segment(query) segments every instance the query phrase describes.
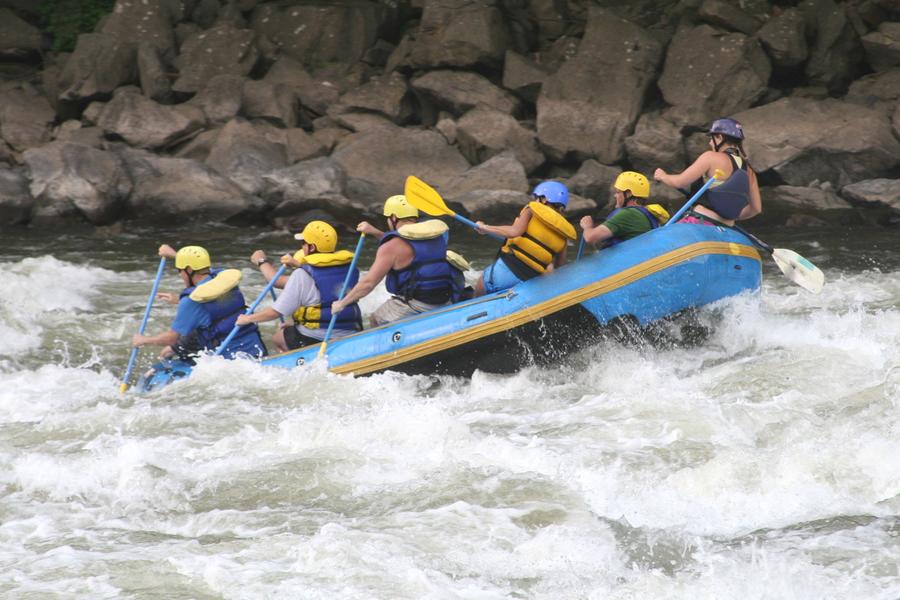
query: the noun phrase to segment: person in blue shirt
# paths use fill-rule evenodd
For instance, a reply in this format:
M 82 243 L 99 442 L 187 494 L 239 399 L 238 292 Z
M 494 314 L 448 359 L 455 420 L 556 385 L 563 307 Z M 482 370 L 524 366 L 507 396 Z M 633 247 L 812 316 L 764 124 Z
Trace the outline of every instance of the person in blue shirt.
M 237 286 L 241 271 L 213 269 L 208 252 L 200 246 L 185 246 L 176 252 L 171 246 L 163 244 L 158 251 L 160 256 L 175 259 L 175 265 L 186 288 L 178 294 L 160 292 L 156 298 L 178 305 L 176 316 L 168 331 L 154 335 L 134 334 L 132 344 L 136 347 L 147 345 L 163 346 L 162 359 L 173 355 L 190 362 L 199 352 L 215 350 L 234 328 L 236 319 L 246 308 L 245 300 Z M 241 328 L 221 354 L 227 358 L 233 358 L 242 353 L 257 358 L 268 354 L 255 324 Z

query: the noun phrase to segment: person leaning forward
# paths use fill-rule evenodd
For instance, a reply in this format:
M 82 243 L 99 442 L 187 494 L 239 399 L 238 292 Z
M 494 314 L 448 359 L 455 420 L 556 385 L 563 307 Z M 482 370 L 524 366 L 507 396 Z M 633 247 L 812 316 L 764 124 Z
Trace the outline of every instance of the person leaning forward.
M 648 203 L 650 188 L 648 179 L 642 174 L 632 171 L 624 171 L 618 175 L 613 185 L 614 191 L 615 208 L 602 223 L 595 225 L 591 216 L 584 216 L 580 222 L 585 243 L 602 243 L 604 247 L 609 247 L 657 228 L 668 221 L 670 215 L 660 204 Z
M 236 322 L 240 325 L 270 321 L 289 314 L 295 322 L 279 329 L 273 336 L 273 343 L 282 352 L 322 342 L 333 314 L 337 314 L 332 338 L 340 338 L 362 329 L 361 313 L 357 304 L 352 302 L 333 313 L 332 307 L 340 292 L 353 260 L 353 253 L 347 250 L 336 251 L 338 236 L 335 228 L 323 221 L 312 221 L 294 238 L 302 242 L 301 251 L 293 256 L 286 254 L 281 259 L 282 263 L 296 268 L 286 280 L 283 291 L 272 306 L 254 314 L 240 316 Z M 350 277 L 350 286 L 359 281 L 359 270 L 354 267 Z M 268 281 L 275 275 L 274 267 L 271 274 L 263 272 Z M 254 253 L 259 267 L 266 264 Z
M 475 286 L 475 296 L 502 290 L 542 274 L 551 269 L 565 264 L 567 241 L 576 239 L 575 229 L 562 215 L 568 205 L 569 193 L 566 185 L 555 181 L 546 181 L 537 185 L 532 192 L 532 200 L 522 210 L 511 226 L 491 226 L 478 221 L 478 233 L 493 233 L 508 239 L 499 251 L 499 256 L 481 275 Z
M 163 292 L 157 294 L 157 298 L 178 306 L 175 319 L 168 331 L 155 335 L 135 334 L 131 340 L 134 347 L 147 345 L 164 346 L 161 357 L 165 358 L 174 354 L 183 360 L 190 361 L 200 352 L 215 350 L 234 328 L 237 319 L 247 306 L 238 285 L 242 273 L 236 269 L 212 269 L 209 253 L 201 246 L 184 246 L 176 252 L 171 246 L 163 244 L 159 249 L 160 257 L 175 258 L 175 266 L 185 286 L 179 294 Z M 256 326 L 240 329 L 224 349 L 222 355 L 226 358 L 233 358 L 241 352 L 256 358 L 267 355 L 267 351 Z
M 418 221 L 420 212 L 402 195 L 394 195 L 386 200 L 383 209 L 389 231 L 383 232 L 364 220 L 358 224 L 357 231 L 381 240 L 374 261 L 368 271 L 343 299 L 333 304 L 332 310 L 337 311 L 369 294 L 382 279 L 386 278 L 386 289 L 392 296 L 369 317 L 373 327 L 442 306 L 459 299 L 464 281 L 460 274 L 447 260 L 448 226 L 440 220 Z

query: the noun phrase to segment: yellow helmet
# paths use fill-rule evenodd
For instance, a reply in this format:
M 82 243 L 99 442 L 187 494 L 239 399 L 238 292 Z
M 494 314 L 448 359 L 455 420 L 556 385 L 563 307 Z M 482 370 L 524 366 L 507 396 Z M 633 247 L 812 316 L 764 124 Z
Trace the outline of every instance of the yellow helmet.
M 395 195 L 388 198 L 385 202 L 383 211 L 383 215 L 387 217 L 394 216 L 400 219 L 415 218 L 419 218 L 419 212 L 417 208 L 410 204 L 404 195 Z
M 631 191 L 633 196 L 641 198 L 648 198 L 650 188 L 648 180 L 644 175 L 633 171 L 624 171 L 618 175 L 615 181 L 614 188 L 620 191 Z
M 311 244 L 315 245 L 318 251 L 327 253 L 334 252 L 337 244 L 338 235 L 334 227 L 323 221 L 318 220 L 310 222 L 306 225 L 302 232 L 295 235 L 295 239 Z
M 211 268 L 211 261 L 207 250 L 199 246 L 186 246 L 179 249 L 176 254 L 175 261 L 175 265 L 177 269 L 181 270 L 189 268 L 193 271 L 198 271 Z

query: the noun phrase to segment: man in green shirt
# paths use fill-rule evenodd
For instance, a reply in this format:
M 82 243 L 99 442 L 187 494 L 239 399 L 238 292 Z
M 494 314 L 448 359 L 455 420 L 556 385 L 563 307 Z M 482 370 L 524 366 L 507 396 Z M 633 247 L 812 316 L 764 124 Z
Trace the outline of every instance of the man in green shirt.
M 591 216 L 584 216 L 580 222 L 585 242 L 593 243 L 602 242 L 604 248 L 632 238 L 656 228 L 668 221 L 669 214 L 660 204 L 646 204 L 649 197 L 649 181 L 642 174 L 632 171 L 623 171 L 617 178 L 614 184 L 615 208 L 602 223 L 595 225 Z

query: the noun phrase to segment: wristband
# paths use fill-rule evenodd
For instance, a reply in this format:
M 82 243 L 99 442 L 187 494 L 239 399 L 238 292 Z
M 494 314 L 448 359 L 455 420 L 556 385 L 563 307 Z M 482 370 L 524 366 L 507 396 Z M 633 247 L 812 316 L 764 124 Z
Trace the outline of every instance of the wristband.
M 257 261 L 256 264 L 257 267 L 261 267 L 264 264 L 271 264 L 272 261 L 268 258 L 264 258 Z

